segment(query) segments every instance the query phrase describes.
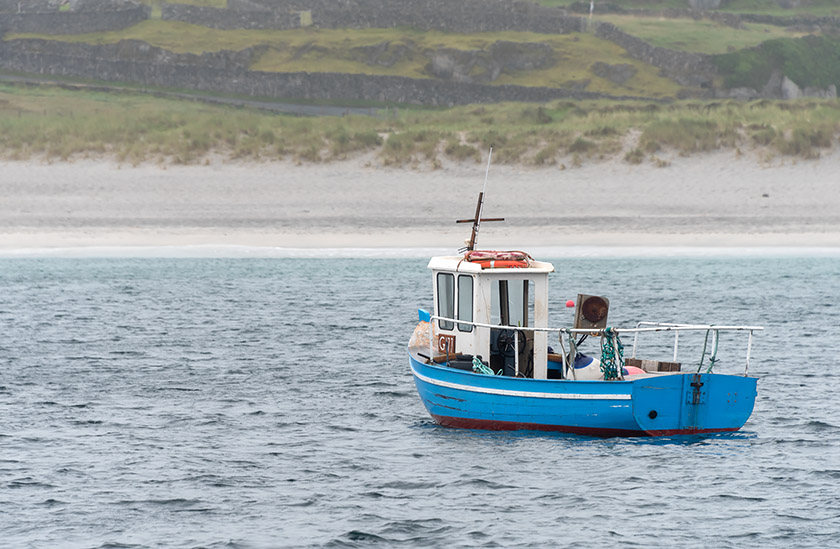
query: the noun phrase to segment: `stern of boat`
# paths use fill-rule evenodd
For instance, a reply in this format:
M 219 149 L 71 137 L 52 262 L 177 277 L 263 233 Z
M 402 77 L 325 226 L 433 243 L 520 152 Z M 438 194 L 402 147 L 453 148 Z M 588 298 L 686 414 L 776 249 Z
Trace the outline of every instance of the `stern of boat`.
M 640 428 L 649 435 L 655 436 L 736 431 L 743 426 L 752 413 L 756 396 L 757 379 L 752 377 L 718 374 L 697 374 L 662 375 L 636 380 L 633 389 L 633 415 Z

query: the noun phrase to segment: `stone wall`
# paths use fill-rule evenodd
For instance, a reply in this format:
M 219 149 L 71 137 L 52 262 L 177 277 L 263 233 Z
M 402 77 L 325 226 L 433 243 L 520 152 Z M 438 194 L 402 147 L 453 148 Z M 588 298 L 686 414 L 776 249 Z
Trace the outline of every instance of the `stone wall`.
M 705 19 L 735 28 L 742 28 L 744 23 L 758 23 L 785 27 L 808 28 L 823 30 L 832 30 L 840 28 L 840 17 L 832 16 L 788 15 L 779 15 L 738 13 L 682 8 L 649 8 L 627 9 L 605 2 L 596 2 L 594 15 L 612 13 L 618 13 L 644 17 L 649 17 Z M 588 1 L 578 1 L 569 5 L 568 10 L 572 13 L 588 15 L 590 5 Z
M 544 7 L 534 3 L 511 0 L 460 0 L 456 2 L 449 0 L 273 0 L 264 3 L 254 0 L 243 2 L 234 0 L 227 9 L 200 8 L 175 4 L 164 6 L 163 18 L 188 22 L 222 29 L 245 28 L 289 28 L 290 22 L 297 20 L 297 27 L 301 22 L 301 12 L 310 14 L 312 25 L 321 28 L 389 28 L 397 26 L 407 26 L 427 30 L 459 32 L 503 31 L 508 30 L 547 33 L 566 33 L 585 30 L 586 21 L 580 17 L 568 16 L 563 10 Z
M 717 68 L 710 63 L 708 55 L 672 50 L 651 45 L 641 39 L 626 33 L 610 23 L 599 23 L 595 29 L 595 35 L 603 39 L 616 43 L 625 49 L 631 57 L 661 69 L 663 74 L 673 79 L 684 86 L 703 87 L 710 87 Z
M 721 0 L 688 0 L 688 6 L 693 9 L 700 10 L 710 10 L 719 8 L 721 4 Z
M 744 22 L 767 24 L 771 25 L 787 27 L 808 28 L 819 29 L 836 32 L 840 27 L 840 17 L 832 16 L 827 16 L 819 17 L 803 15 L 781 16 L 777 16 L 761 14 L 740 14 L 739 17 Z
M 677 19 L 682 18 L 698 20 L 705 19 L 736 28 L 742 28 L 743 22 L 740 15 L 734 13 L 682 8 L 638 9 L 625 9 L 612 4 L 596 3 L 594 15 L 611 13 L 626 14 L 642 17 L 671 18 Z M 589 14 L 589 2 L 576 2 L 568 5 L 568 10 L 573 13 Z
M 389 76 L 323 73 L 273 73 L 247 70 L 253 59 L 262 53 L 263 48 L 252 48 L 238 52 L 227 51 L 201 54 L 177 54 L 137 41 L 126 40 L 113 45 L 61 44 L 49 41 L 32 39 L 0 42 L 0 68 L 31 73 L 79 77 L 107 81 L 130 82 L 153 86 L 199 90 L 266 98 L 344 100 L 350 99 L 441 106 L 508 101 L 542 102 L 560 98 L 577 99 L 593 99 L 611 97 L 601 94 L 565 89 L 506 85 L 502 86 Z
M 242 10 L 225 9 L 178 4 L 163 4 L 161 18 L 165 20 L 175 20 L 217 29 L 263 29 L 284 30 L 297 28 L 301 27 L 301 15 L 297 12 Z
M 109 10 L 36 12 L 20 13 L 8 13 L 0 14 L 0 36 L 9 32 L 33 33 L 54 35 L 67 34 L 77 34 L 122 29 L 136 24 L 149 18 L 150 7 L 142 5 L 133 5 Z

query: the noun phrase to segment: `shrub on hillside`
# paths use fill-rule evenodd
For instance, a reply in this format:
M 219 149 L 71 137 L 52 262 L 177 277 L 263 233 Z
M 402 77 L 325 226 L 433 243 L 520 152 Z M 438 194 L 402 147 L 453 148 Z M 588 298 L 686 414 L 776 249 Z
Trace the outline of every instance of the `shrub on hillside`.
M 773 71 L 778 69 L 783 74 L 802 87 L 810 87 L 825 88 L 832 84 L 840 87 L 840 37 L 820 36 L 807 36 L 800 38 L 785 38 L 769 40 L 755 47 L 743 49 L 735 52 L 712 56 L 713 61 L 724 78 L 724 85 L 728 88 L 745 87 L 760 90 L 767 84 Z

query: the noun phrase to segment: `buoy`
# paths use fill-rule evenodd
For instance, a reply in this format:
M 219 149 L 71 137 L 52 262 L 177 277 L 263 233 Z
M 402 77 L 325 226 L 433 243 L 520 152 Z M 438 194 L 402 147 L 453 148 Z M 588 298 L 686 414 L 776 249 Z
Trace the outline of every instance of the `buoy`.
M 574 300 L 570 300 L 572 299 L 568 300 L 567 300 L 565 305 L 566 305 L 567 308 L 570 308 L 575 306 Z

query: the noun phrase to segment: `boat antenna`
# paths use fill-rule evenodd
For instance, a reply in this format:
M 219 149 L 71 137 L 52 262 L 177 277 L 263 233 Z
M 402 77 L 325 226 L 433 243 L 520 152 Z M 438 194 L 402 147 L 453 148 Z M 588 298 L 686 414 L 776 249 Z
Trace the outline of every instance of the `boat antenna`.
M 493 149 L 491 145 L 488 155 L 488 160 L 483 189 L 479 194 L 476 210 L 474 218 L 470 219 L 457 220 L 456 223 L 473 223 L 470 239 L 466 243 L 466 247 L 459 249 L 459 253 L 462 253 L 474 250 L 479 229 L 482 221 L 504 221 L 504 218 L 492 218 L 482 219 L 481 214 L 483 210 L 484 199 L 487 183 L 489 176 L 489 171 Z

